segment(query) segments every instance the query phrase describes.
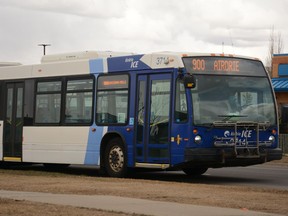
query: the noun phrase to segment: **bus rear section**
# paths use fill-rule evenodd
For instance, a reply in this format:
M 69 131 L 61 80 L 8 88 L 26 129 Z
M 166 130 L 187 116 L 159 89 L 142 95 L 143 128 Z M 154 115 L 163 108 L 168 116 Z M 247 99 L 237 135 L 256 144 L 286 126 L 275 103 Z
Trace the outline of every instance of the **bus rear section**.
M 181 164 L 183 170 L 189 173 L 204 171 L 210 167 L 241 166 L 245 166 L 262 163 L 273 160 L 277 160 L 282 158 L 282 151 L 278 147 L 278 124 L 276 103 L 270 80 L 261 62 L 257 60 L 231 57 L 218 56 L 200 56 L 198 57 L 185 57 L 183 60 L 187 74 L 186 76 L 193 76 L 195 82 L 187 92 L 190 103 L 189 108 L 192 114 L 191 123 L 192 123 L 191 140 L 184 150 L 184 158 L 185 162 Z

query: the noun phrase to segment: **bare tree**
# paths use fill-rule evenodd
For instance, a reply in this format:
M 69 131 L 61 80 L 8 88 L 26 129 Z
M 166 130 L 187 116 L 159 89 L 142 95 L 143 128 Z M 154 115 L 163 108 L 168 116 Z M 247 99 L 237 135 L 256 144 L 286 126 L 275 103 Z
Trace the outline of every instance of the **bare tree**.
M 281 32 L 279 30 L 277 37 L 277 54 L 279 54 L 283 52 L 284 46 Z
M 284 47 L 284 45 L 282 35 L 280 31 L 276 34 L 275 35 L 274 27 L 273 25 L 270 31 L 269 41 L 268 54 L 268 55 L 266 59 L 266 63 L 267 69 L 270 75 L 272 74 L 272 62 L 273 54 L 279 54 L 283 51 Z

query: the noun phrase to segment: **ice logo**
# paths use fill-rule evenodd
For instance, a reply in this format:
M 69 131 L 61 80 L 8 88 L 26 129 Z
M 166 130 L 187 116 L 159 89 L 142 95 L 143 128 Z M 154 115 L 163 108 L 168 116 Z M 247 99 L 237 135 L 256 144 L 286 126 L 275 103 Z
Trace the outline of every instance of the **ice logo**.
M 236 135 L 237 137 L 241 137 L 250 138 L 252 137 L 252 130 L 242 130 L 242 132 L 237 132 Z M 231 132 L 227 130 L 227 131 L 224 132 L 224 137 L 230 137 L 235 136 L 235 132 L 231 131 L 233 132 Z
M 224 137 L 229 137 L 230 135 L 230 131 L 225 131 L 224 133 Z

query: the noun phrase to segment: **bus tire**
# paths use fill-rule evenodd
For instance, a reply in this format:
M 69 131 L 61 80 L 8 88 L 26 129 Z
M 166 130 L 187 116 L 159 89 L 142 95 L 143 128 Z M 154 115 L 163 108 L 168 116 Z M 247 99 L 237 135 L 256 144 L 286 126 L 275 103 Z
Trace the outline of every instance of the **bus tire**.
M 198 167 L 194 168 L 185 168 L 184 167 L 183 172 L 189 176 L 199 176 L 205 173 L 208 169 L 209 168 L 203 167 Z
M 107 145 L 105 149 L 104 160 L 104 166 L 105 172 L 108 176 L 113 177 L 119 177 L 117 178 L 125 177 L 127 173 L 127 161 L 124 147 L 123 143 L 121 139 L 117 137 L 110 140 Z

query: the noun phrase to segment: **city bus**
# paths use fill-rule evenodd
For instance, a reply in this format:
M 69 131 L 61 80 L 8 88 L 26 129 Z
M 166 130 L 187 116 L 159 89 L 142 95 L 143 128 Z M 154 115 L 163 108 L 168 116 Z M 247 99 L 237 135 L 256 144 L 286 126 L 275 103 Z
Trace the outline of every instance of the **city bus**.
M 54 55 L 45 55 L 39 64 L 32 65 L 4 64 L 0 69 L 0 161 L 4 163 L 12 162 L 39 163 L 48 166 L 55 165 L 67 166 L 72 164 L 98 166 L 103 174 L 113 177 L 125 177 L 128 171 L 138 168 L 161 170 L 181 170 L 190 175 L 200 175 L 206 172 L 208 168 L 213 168 L 254 165 L 282 158 L 282 152 L 278 145 L 278 122 L 276 102 L 270 79 L 262 63 L 259 59 L 231 55 L 163 52 L 147 54 L 87 51 L 83 52 Z

